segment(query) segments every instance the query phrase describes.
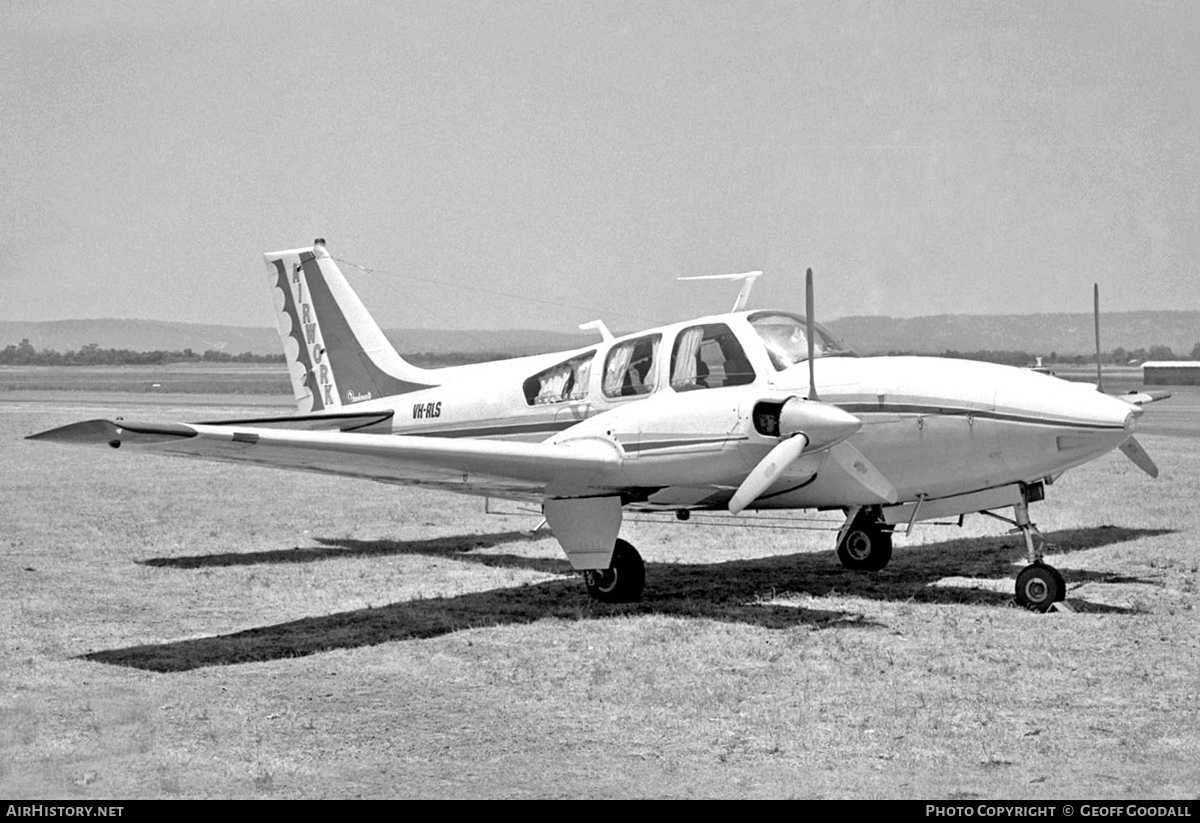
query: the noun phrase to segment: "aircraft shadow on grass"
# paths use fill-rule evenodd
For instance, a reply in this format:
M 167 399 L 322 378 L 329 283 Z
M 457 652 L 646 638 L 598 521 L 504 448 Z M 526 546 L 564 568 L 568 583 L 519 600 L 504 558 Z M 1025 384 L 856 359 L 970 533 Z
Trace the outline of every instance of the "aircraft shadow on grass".
M 472 551 L 504 545 L 546 539 L 544 534 L 513 530 L 491 534 L 451 536 L 411 541 L 366 541 L 317 538 L 318 546 L 255 552 L 235 552 L 146 559 L 138 562 L 149 567 L 191 569 L 269 564 L 317 562 L 334 559 L 383 557 L 397 555 L 430 555 L 450 558 L 459 557 Z M 558 561 L 547 561 L 548 570 L 557 571 L 568 567 L 566 560 Z M 531 564 L 536 563 L 533 559 L 528 559 Z
M 808 626 L 816 628 L 882 628 L 882 624 L 842 610 L 790 606 L 771 601 L 787 596 L 844 596 L 907 602 L 1010 606 L 1012 594 L 968 585 L 931 585 L 947 577 L 986 580 L 1011 578 L 1013 564 L 1024 559 L 1024 547 L 1018 535 L 953 540 L 901 549 L 883 572 L 865 574 L 843 570 L 829 552 L 811 552 L 708 564 L 649 563 L 646 595 L 641 603 L 607 606 L 590 600 L 575 576 L 503 589 L 410 601 L 297 620 L 225 635 L 95 652 L 80 657 L 91 661 L 162 672 L 298 657 L 331 650 L 434 637 L 469 628 L 525 624 L 549 617 L 570 620 L 602 619 L 614 615 L 651 614 L 742 623 L 774 629 Z M 570 575 L 566 560 L 471 552 L 512 542 L 542 539 L 525 531 L 413 541 L 318 540 L 321 547 L 244 555 L 217 555 L 144 561 L 146 565 L 191 568 L 245 563 L 307 562 L 333 558 L 415 554 L 439 556 L 494 566 Z M 1171 533 L 1166 529 L 1107 527 L 1061 530 L 1045 535 L 1056 555 Z M 1067 569 L 1063 572 L 1069 590 L 1086 582 L 1129 582 L 1153 584 L 1152 580 Z M 1126 613 L 1132 610 L 1071 600 L 1081 611 Z

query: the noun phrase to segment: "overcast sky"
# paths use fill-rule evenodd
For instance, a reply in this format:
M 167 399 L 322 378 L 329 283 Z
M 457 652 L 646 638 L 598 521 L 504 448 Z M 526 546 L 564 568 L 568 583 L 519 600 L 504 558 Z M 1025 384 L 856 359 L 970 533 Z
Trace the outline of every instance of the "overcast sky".
M 327 239 L 332 254 L 381 271 L 370 275 L 343 267 L 382 326 L 572 329 L 598 316 L 622 330 L 728 309 L 737 291 L 730 284 L 677 284 L 676 276 L 764 269 L 751 305 L 802 309 L 804 267 L 816 270 L 818 317 L 1088 311 L 1097 279 L 1105 309 L 1200 309 L 1200 2 L 646 2 L 249 2 L 7 1 L 0 76 L 0 319 L 143 318 L 270 327 L 275 319 L 261 252 Z

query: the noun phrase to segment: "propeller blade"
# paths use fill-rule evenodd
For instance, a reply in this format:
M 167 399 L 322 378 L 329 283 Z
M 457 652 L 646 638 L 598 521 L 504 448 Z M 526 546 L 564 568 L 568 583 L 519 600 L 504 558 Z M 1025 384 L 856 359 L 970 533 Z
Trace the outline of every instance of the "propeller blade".
M 1096 357 L 1097 387 L 1098 391 L 1103 392 L 1101 362 L 1100 323 L 1100 313 L 1098 283 L 1094 283 L 1094 316 L 1095 338 Z
M 813 275 L 812 269 L 808 268 L 806 272 L 806 331 L 808 350 L 808 361 L 810 384 L 809 395 L 808 399 L 814 401 L 818 400 L 815 382 L 815 368 L 814 364 L 815 356 L 814 321 L 814 298 Z
M 1159 472 L 1158 468 L 1149 455 L 1135 438 L 1130 436 L 1119 448 L 1131 461 L 1152 478 L 1157 478 Z
M 778 443 L 746 477 L 728 504 L 729 511 L 734 514 L 740 513 L 770 487 L 787 468 L 790 464 L 800 457 L 810 440 L 803 434 L 797 434 Z
M 813 402 L 792 396 L 779 411 L 779 427 L 781 439 L 744 479 L 727 506 L 730 512 L 738 514 L 752 503 L 770 487 L 790 465 L 807 451 L 819 452 L 844 441 L 863 427 L 860 419 L 832 404 Z
M 848 442 L 844 441 L 835 445 L 830 451 L 830 456 L 844 471 L 872 494 L 888 503 L 895 503 L 898 498 L 898 491 L 875 466 L 855 447 Z

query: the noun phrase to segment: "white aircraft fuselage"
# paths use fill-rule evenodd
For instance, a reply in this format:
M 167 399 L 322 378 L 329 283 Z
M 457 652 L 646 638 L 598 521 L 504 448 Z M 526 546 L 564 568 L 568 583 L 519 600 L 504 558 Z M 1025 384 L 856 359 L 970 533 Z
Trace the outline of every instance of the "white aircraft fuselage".
M 746 473 L 776 445 L 778 438 L 758 432 L 752 422 L 754 406 L 765 398 L 804 397 L 808 392 L 808 363 L 777 369 L 745 318 L 762 312 L 742 312 L 701 318 L 629 335 L 583 349 L 441 370 L 442 384 L 403 395 L 355 404 L 354 411 L 393 410 L 392 434 L 562 442 L 585 437 L 608 438 L 621 452 L 620 476 L 606 475 L 593 487 L 572 490 L 586 495 L 622 485 L 647 489 L 646 499 L 630 501 L 633 508 L 723 509 Z M 898 502 L 938 498 L 1049 478 L 1119 447 L 1129 437 L 1141 409 L 1096 391 L 1092 385 L 1073 383 L 1027 370 L 988 363 L 932 357 L 860 357 L 842 355 L 817 358 L 814 373 L 820 400 L 850 412 L 864 424 L 849 439 L 895 487 Z M 642 395 L 609 397 L 602 389 L 602 369 L 591 368 L 588 386 L 573 400 L 530 404 L 521 385 L 539 370 L 589 354 L 600 364 L 611 350 L 627 341 L 661 334 L 660 350 L 669 351 L 677 336 L 689 328 L 721 324 L 736 335 L 755 373 L 753 383 L 680 392 L 670 388 L 667 357 L 655 358 L 655 388 Z M 799 459 L 752 508 L 837 508 L 885 503 L 820 454 Z M 432 470 L 424 481 L 482 494 L 504 494 L 492 477 L 475 484 Z M 508 490 L 520 496 L 520 483 Z

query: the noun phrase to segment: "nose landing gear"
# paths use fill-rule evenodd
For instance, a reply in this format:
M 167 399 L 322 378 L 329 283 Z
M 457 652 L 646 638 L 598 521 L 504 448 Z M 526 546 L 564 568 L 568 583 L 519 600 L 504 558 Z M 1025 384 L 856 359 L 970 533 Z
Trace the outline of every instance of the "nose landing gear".
M 1033 487 L 1021 484 L 1021 501 L 1014 505 L 1014 520 L 1009 520 L 991 512 L 984 512 L 1003 521 L 1012 523 L 1024 537 L 1029 563 L 1016 577 L 1015 598 L 1018 605 L 1029 610 L 1046 613 L 1057 603 L 1065 600 L 1066 586 L 1064 577 L 1057 569 L 1043 562 L 1044 539 L 1030 519 L 1028 505 L 1031 499 L 1040 500 L 1041 485 L 1036 483 Z
M 1016 601 L 1021 607 L 1040 612 L 1046 612 L 1057 602 L 1062 601 L 1065 596 L 1065 582 L 1060 572 L 1052 566 L 1046 565 L 1039 560 L 1027 566 L 1018 574 L 1016 582 Z

